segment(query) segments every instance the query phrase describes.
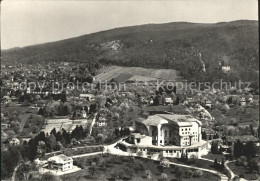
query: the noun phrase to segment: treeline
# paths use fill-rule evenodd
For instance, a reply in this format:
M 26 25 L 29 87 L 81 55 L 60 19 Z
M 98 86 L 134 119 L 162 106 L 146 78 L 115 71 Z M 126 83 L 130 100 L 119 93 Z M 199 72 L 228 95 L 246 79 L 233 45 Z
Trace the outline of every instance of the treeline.
M 21 154 L 24 159 L 28 159 L 32 161 L 37 157 L 41 157 L 45 155 L 44 154 L 49 152 L 58 151 L 65 148 L 78 141 L 79 140 L 87 138 L 89 132 L 88 128 L 85 129 L 81 126 L 76 126 L 76 127 L 71 133 L 62 128 L 62 131 L 57 132 L 55 128 L 51 130 L 50 134 L 45 134 L 44 132 L 40 132 L 38 135 L 33 138 L 29 140 L 29 142 L 24 141 L 23 145 L 21 145 L 20 150 Z

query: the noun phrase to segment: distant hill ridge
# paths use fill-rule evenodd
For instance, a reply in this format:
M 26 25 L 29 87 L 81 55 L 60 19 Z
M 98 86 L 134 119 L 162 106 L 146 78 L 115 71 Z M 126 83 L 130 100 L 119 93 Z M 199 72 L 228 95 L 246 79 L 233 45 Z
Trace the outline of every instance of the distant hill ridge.
M 216 79 L 229 77 L 236 81 L 237 79 L 248 80 L 252 80 L 256 78 L 259 65 L 258 46 L 258 21 L 246 20 L 240 20 L 229 22 L 222 22 L 211 24 L 181 22 L 177 22 L 161 24 L 150 24 L 117 28 L 59 41 L 36 45 L 20 48 L 16 48 L 2 51 L 2 63 L 22 62 L 32 63 L 48 61 L 65 61 L 98 62 L 104 64 L 110 64 L 122 66 L 132 66 L 150 68 L 166 68 L 179 70 L 184 78 L 191 80 L 214 80 L 217 73 L 220 74 Z M 217 69 L 223 57 L 227 57 L 231 66 L 231 71 L 227 74 L 222 74 Z

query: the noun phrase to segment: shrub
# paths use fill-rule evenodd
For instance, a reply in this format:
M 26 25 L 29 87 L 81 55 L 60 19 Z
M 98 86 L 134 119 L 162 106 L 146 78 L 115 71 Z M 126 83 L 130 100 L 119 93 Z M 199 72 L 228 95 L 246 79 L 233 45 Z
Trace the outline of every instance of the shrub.
M 162 181 L 163 180 L 167 180 L 168 179 L 168 175 L 166 173 L 162 173 L 161 176 Z
M 195 172 L 194 170 L 193 176 L 196 177 L 201 177 L 203 174 L 204 173 L 200 170 L 196 170 Z

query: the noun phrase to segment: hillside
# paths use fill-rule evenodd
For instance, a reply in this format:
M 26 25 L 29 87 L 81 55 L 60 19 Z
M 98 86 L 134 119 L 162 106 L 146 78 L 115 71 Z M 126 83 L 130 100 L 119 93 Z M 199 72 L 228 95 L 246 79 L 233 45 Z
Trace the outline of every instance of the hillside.
M 222 78 L 232 81 L 236 81 L 240 79 L 244 81 L 253 81 L 257 79 L 258 75 L 259 60 L 258 51 L 258 21 L 240 20 L 242 21 L 224 22 L 213 24 L 203 24 L 182 22 L 178 22 L 162 24 L 152 24 L 119 28 L 86 35 L 78 37 L 55 42 L 2 51 L 2 64 L 17 62 L 30 63 L 36 63 L 47 61 L 69 61 L 92 62 L 98 62 L 104 64 L 110 64 L 124 66 L 133 66 L 149 68 L 167 68 L 179 70 L 182 76 L 191 81 L 207 80 L 212 81 Z M 225 60 L 231 66 L 231 70 L 228 74 L 224 74 L 218 69 L 219 61 Z

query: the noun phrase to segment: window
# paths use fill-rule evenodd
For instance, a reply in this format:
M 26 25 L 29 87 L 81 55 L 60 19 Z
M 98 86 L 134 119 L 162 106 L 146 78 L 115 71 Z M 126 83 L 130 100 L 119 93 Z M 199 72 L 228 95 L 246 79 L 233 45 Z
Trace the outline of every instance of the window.
M 152 136 L 156 135 L 155 134 L 153 129 L 152 132 Z
M 185 131 L 187 131 L 187 128 L 185 128 Z
M 171 137 L 172 131 L 170 129 L 169 133 L 169 137 Z
M 162 143 L 162 140 L 160 140 L 160 143 Z
M 139 138 L 135 140 L 137 140 L 137 143 L 140 143 L 140 139 Z
M 163 136 L 167 137 L 167 130 L 165 130 L 165 135 Z
M 183 129 L 182 130 L 183 132 Z
M 166 150 L 166 153 L 168 153 L 168 150 Z

